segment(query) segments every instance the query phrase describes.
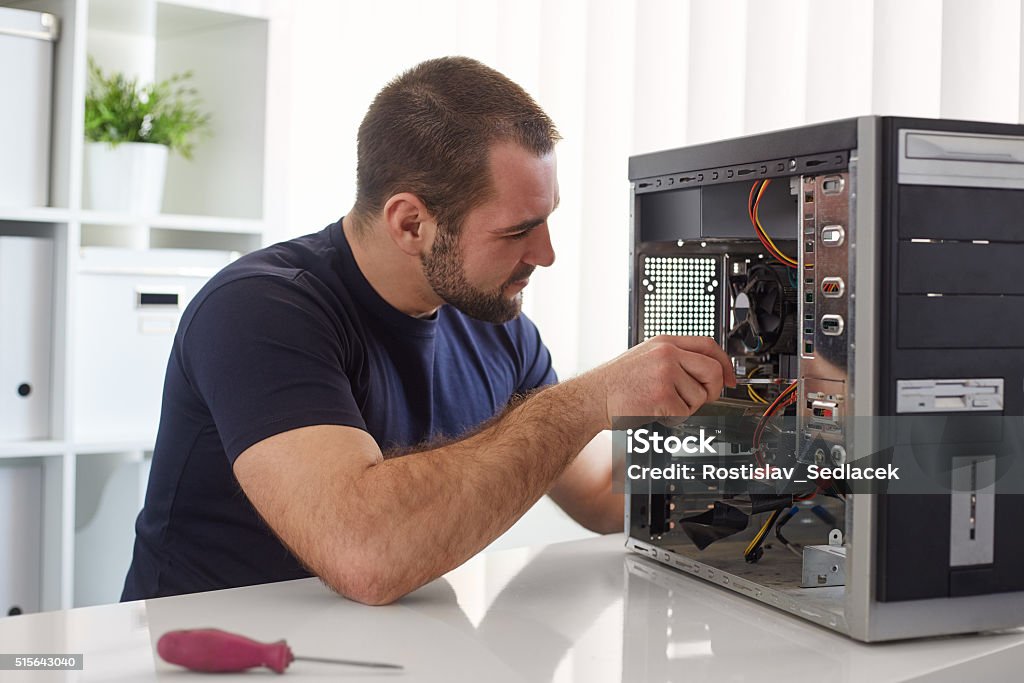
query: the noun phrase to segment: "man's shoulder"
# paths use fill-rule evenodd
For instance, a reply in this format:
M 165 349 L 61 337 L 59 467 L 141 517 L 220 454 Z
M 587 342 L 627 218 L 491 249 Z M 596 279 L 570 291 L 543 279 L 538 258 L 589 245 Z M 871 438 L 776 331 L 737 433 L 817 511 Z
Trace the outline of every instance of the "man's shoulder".
M 281 281 L 294 281 L 310 274 L 318 278 L 330 273 L 333 248 L 326 230 L 274 244 L 245 254 L 224 268 L 209 281 L 210 290 L 245 278 L 264 277 Z
M 337 274 L 336 265 L 333 261 L 333 249 L 326 230 L 276 244 L 245 254 L 218 272 L 203 286 L 190 303 L 182 319 L 182 328 L 187 329 L 195 317 L 210 309 L 245 309 L 255 316 L 265 315 L 283 307 L 317 308 L 332 311 L 338 311 L 338 299 L 343 296 L 344 286 Z

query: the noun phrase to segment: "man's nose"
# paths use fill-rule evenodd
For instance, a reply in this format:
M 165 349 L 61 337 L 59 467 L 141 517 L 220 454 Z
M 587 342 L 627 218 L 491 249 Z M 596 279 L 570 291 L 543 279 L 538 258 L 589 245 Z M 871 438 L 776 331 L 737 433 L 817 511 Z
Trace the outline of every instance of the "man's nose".
M 531 265 L 547 267 L 553 264 L 555 260 L 555 253 L 551 242 L 549 230 L 546 223 L 533 230 L 530 236 L 530 249 L 524 257 L 523 261 Z

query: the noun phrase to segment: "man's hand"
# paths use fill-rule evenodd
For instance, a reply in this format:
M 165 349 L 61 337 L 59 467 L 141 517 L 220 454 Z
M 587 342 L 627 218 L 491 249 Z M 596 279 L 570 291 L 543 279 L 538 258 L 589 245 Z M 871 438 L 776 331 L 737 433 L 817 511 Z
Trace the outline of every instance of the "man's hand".
M 591 394 L 597 396 L 597 409 L 608 421 L 621 416 L 687 417 L 704 403 L 719 397 L 723 384 L 736 385 L 729 357 L 709 338 L 664 336 L 649 340 L 577 380 L 601 388 Z M 568 466 L 549 493 L 552 499 L 576 521 L 590 530 L 605 533 L 623 530 L 623 495 L 613 493 L 611 440 L 598 435 Z
M 730 358 L 711 338 L 661 335 L 643 342 L 611 361 L 580 377 L 603 405 L 603 429 L 611 428 L 613 418 L 623 416 L 681 417 L 690 416 L 704 403 L 717 399 L 725 385 L 736 387 L 736 379 Z

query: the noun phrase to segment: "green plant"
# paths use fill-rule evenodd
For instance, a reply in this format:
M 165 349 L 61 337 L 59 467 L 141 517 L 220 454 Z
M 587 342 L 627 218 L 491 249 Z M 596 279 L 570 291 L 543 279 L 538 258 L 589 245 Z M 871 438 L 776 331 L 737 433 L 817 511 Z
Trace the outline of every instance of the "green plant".
M 187 84 L 193 72 L 178 73 L 159 83 L 140 85 L 136 79 L 129 79 L 119 72 L 106 76 L 91 57 L 88 65 L 89 76 L 85 107 L 85 136 L 88 141 L 109 143 L 113 146 L 126 142 L 139 142 L 165 145 L 187 159 L 191 158 L 194 145 L 198 138 L 209 134 L 209 115 L 201 112 L 196 89 Z

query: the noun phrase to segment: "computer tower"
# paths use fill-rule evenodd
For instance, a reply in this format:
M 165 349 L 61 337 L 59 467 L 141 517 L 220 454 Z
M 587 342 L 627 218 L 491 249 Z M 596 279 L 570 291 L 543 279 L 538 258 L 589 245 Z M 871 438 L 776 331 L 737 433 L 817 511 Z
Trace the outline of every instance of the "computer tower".
M 1024 125 L 885 117 L 861 117 L 631 157 L 630 345 L 661 335 L 701 335 L 713 337 L 730 356 L 741 382 L 679 426 L 649 425 L 649 430 L 679 436 L 705 425 L 720 439 L 712 454 L 638 455 L 616 446 L 627 463 L 711 466 L 710 475 L 686 482 L 622 477 L 627 499 L 627 546 L 635 552 L 865 642 L 989 630 L 1024 625 L 1024 537 L 1016 528 L 1024 514 L 1024 276 Z M 715 477 L 744 463 L 757 470 L 796 472 L 784 482 L 728 481 Z M 868 470 L 882 473 L 873 481 L 852 480 Z M 812 471 L 837 473 L 809 481 L 801 477 Z

